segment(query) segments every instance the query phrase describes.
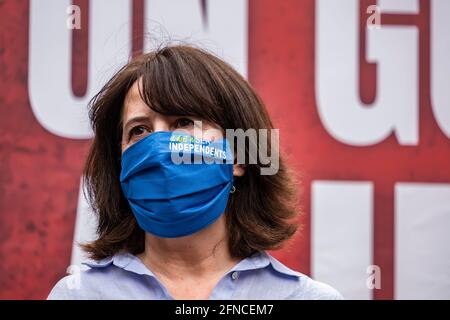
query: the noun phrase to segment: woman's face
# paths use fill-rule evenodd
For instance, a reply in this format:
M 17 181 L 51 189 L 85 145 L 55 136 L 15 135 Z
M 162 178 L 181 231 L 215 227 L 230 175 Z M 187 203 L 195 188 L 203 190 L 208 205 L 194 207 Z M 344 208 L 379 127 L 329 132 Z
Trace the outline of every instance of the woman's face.
M 132 86 L 125 97 L 122 118 L 122 139 L 121 146 L 122 152 L 128 147 L 139 140 L 152 133 L 160 131 L 179 131 L 196 136 L 196 137 L 211 140 L 216 140 L 223 137 L 223 132 L 219 126 L 213 123 L 203 120 L 199 118 L 183 116 L 169 116 L 158 113 L 149 108 L 140 96 L 138 85 L 141 86 L 141 81 L 137 80 Z
M 139 87 L 142 81 L 138 80 L 132 86 L 125 97 L 122 118 L 122 135 L 121 148 L 122 152 L 134 143 L 152 133 L 160 131 L 181 131 L 195 136 L 199 138 L 215 141 L 223 137 L 223 131 L 217 124 L 206 121 L 199 118 L 183 116 L 167 116 L 156 112 L 149 108 L 142 99 L 139 92 Z M 244 166 L 235 164 L 233 168 L 233 176 L 242 176 L 245 171 Z

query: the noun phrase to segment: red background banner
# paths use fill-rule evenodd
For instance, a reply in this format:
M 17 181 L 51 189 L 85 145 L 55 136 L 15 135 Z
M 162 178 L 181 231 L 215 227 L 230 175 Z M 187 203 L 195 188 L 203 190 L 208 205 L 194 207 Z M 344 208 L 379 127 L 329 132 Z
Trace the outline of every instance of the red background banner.
M 420 13 L 416 15 L 382 14 L 382 25 L 416 25 L 419 31 L 419 144 L 415 146 L 400 145 L 394 135 L 373 146 L 359 147 L 346 145 L 334 139 L 323 126 L 317 111 L 315 80 L 315 0 L 296 1 L 250 0 L 248 10 L 248 78 L 268 106 L 276 127 L 280 128 L 281 145 L 290 162 L 302 178 L 303 189 L 299 191 L 305 211 L 302 221 L 304 228 L 284 249 L 273 254 L 289 266 L 307 274 L 311 274 L 311 196 L 310 185 L 313 180 L 337 180 L 370 181 L 374 182 L 373 263 L 383 270 L 381 289 L 373 291 L 374 299 L 393 299 L 395 294 L 394 281 L 394 183 L 399 182 L 450 182 L 450 142 L 437 125 L 431 109 L 430 86 L 430 1 L 420 0 Z M 29 2 L 5 0 L 0 3 L 0 128 L 0 299 L 44 299 L 52 287 L 63 275 L 70 263 L 81 172 L 90 141 L 69 139 L 56 136 L 44 129 L 35 118 L 30 106 L 28 89 Z M 72 59 L 72 87 L 75 95 L 83 96 L 86 90 L 88 20 L 84 18 L 81 30 L 74 31 Z M 376 65 L 365 62 L 366 38 L 361 31 L 360 42 L 360 92 L 363 103 L 373 102 L 376 96 Z M 142 50 L 143 0 L 133 0 L 133 49 L 136 53 Z M 364 9 L 375 1 L 361 1 L 360 18 L 360 31 L 364 29 L 366 14 Z M 74 1 L 88 15 L 88 1 Z

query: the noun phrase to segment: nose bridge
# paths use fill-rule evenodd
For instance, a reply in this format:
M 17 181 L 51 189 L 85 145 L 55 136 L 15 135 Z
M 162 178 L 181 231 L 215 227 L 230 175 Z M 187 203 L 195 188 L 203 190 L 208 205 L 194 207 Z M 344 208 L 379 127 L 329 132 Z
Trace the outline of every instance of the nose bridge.
M 154 133 L 155 132 L 162 131 L 170 131 L 170 125 L 168 117 L 166 117 L 163 115 L 157 114 L 153 119 L 153 124 L 152 124 Z

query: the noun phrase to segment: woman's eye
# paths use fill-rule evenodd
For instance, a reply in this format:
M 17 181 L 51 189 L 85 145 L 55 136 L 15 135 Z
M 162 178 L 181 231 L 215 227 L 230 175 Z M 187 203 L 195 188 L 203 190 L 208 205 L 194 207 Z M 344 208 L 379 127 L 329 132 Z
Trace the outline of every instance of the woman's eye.
M 144 134 L 149 131 L 144 127 L 142 126 L 137 126 L 133 128 L 132 128 L 129 133 L 129 137 L 131 138 L 140 136 Z
M 182 128 L 189 127 L 194 125 L 194 123 L 191 119 L 185 118 L 179 118 L 181 119 L 177 119 L 176 123 L 176 127 L 178 128 Z

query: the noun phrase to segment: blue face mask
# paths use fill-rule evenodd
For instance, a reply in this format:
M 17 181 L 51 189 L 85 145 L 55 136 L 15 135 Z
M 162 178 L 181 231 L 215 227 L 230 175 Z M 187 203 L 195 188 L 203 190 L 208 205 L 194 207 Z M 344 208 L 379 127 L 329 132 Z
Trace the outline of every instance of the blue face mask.
M 233 182 L 233 158 L 226 138 L 218 141 L 202 141 L 190 135 L 179 133 L 162 131 L 151 134 L 128 147 L 122 154 L 120 180 L 123 192 L 128 201 L 140 227 L 145 231 L 154 235 L 168 238 L 186 236 L 201 230 L 218 219 L 225 210 Z

